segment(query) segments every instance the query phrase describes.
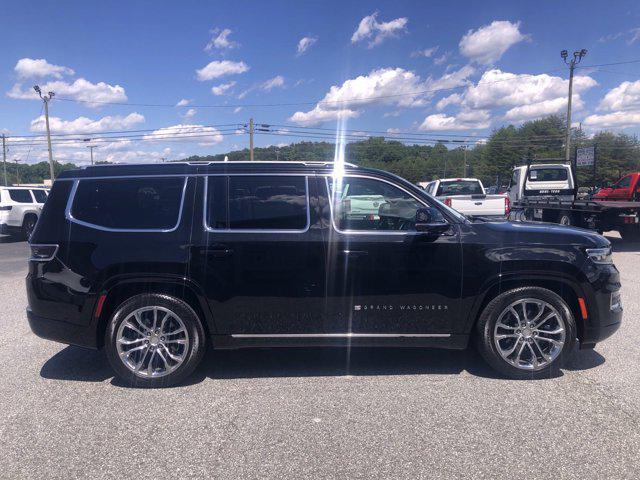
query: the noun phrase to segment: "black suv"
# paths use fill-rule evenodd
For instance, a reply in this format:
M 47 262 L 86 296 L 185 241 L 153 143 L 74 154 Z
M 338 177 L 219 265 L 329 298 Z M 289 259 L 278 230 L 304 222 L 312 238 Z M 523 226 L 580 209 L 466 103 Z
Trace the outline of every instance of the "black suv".
M 181 381 L 195 369 L 208 345 L 218 348 L 269 346 L 402 346 L 464 349 L 472 339 L 487 362 L 504 375 L 521 379 L 553 375 L 577 343 L 585 349 L 615 333 L 621 322 L 620 277 L 612 262 L 610 242 L 594 232 L 551 224 L 496 222 L 462 216 L 403 179 L 382 171 L 328 163 L 278 162 L 217 162 L 196 164 L 98 166 L 63 172 L 54 184 L 31 240 L 31 257 L 27 281 L 29 326 L 40 337 L 92 348 L 104 347 L 114 371 L 128 382 L 141 386 L 167 386 Z

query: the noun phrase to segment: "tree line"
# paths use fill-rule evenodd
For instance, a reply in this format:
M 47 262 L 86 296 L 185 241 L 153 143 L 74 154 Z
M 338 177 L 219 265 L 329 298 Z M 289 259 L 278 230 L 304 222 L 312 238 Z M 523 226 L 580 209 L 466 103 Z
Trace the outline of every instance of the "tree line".
M 403 177 L 412 182 L 429 181 L 440 178 L 465 176 L 480 178 L 485 185 L 508 184 L 513 166 L 526 165 L 528 160 L 550 163 L 564 163 L 565 125 L 564 120 L 557 116 L 550 116 L 517 126 L 507 125 L 493 131 L 486 140 L 462 145 L 454 138 L 431 145 L 419 144 L 410 145 L 387 137 L 372 137 L 365 140 L 348 143 L 345 150 L 345 161 L 362 166 L 384 169 Z M 582 147 L 595 146 L 597 166 L 595 185 L 600 186 L 612 184 L 624 173 L 640 170 L 640 146 L 637 138 L 626 134 L 603 131 L 589 137 L 580 129 L 572 129 L 572 145 Z M 272 146 L 254 149 L 255 160 L 272 161 L 332 161 L 335 154 L 335 144 L 324 141 L 306 141 L 283 146 Z M 41 162 L 33 165 L 17 165 L 17 171 L 21 183 L 39 183 L 49 176 L 48 162 Z M 222 161 L 226 156 L 230 161 L 249 160 L 248 148 L 221 154 L 188 157 L 179 161 Z M 594 180 L 592 168 L 579 168 L 579 184 L 593 186 Z M 7 164 L 9 183 L 16 183 L 16 166 Z M 56 164 L 56 173 L 76 166 L 70 163 Z

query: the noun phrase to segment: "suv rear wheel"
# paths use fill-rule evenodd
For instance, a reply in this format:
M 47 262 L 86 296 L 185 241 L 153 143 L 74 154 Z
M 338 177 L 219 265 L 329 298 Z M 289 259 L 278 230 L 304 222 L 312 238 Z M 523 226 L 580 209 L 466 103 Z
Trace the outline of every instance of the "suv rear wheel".
M 573 349 L 576 338 L 576 326 L 572 313 L 563 299 L 552 291 L 537 287 L 525 287 L 508 291 L 498 296 L 487 305 L 478 321 L 476 328 L 476 342 L 480 353 L 494 369 L 506 376 L 517 379 L 528 379 L 547 378 L 558 374 L 560 368 Z
M 141 387 L 166 387 L 174 385 L 182 381 L 192 373 L 203 357 L 205 345 L 205 333 L 198 316 L 188 304 L 171 296 L 159 294 L 143 294 L 132 297 L 119 306 L 110 320 L 105 333 L 105 344 L 107 357 L 116 374 L 129 385 Z

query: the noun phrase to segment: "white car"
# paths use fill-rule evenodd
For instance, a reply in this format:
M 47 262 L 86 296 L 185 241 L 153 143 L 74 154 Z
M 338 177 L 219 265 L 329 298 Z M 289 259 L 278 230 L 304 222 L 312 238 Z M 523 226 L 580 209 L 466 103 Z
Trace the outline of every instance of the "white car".
M 510 202 L 507 195 L 498 194 L 490 195 L 486 194 L 483 184 L 479 179 L 471 178 L 452 178 L 438 180 L 428 183 L 424 186 L 425 191 L 455 210 L 466 215 L 503 219 L 509 214 Z
M 48 195 L 48 190 L 44 188 L 22 187 L 16 187 L 8 186 L 6 187 L 0 187 L 0 234 L 15 234 L 22 235 L 27 239 L 29 238 L 34 229 Z

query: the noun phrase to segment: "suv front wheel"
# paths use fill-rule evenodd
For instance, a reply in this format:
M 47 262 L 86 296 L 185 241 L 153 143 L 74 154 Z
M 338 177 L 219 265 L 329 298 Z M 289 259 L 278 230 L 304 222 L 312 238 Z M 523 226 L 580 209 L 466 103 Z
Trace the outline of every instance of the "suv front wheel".
M 576 326 L 572 313 L 564 300 L 552 291 L 537 287 L 525 287 L 508 291 L 498 296 L 487 305 L 479 318 L 476 328 L 476 342 L 480 353 L 495 370 L 511 378 L 522 379 L 548 378 L 557 375 L 564 361 L 573 350 L 576 339 Z
M 116 374 L 129 385 L 141 387 L 167 387 L 181 382 L 192 373 L 203 357 L 205 345 L 205 335 L 201 322 L 192 308 L 181 300 L 164 294 L 141 294 L 131 298 L 119 306 L 110 320 L 105 333 L 105 344 L 107 357 Z

